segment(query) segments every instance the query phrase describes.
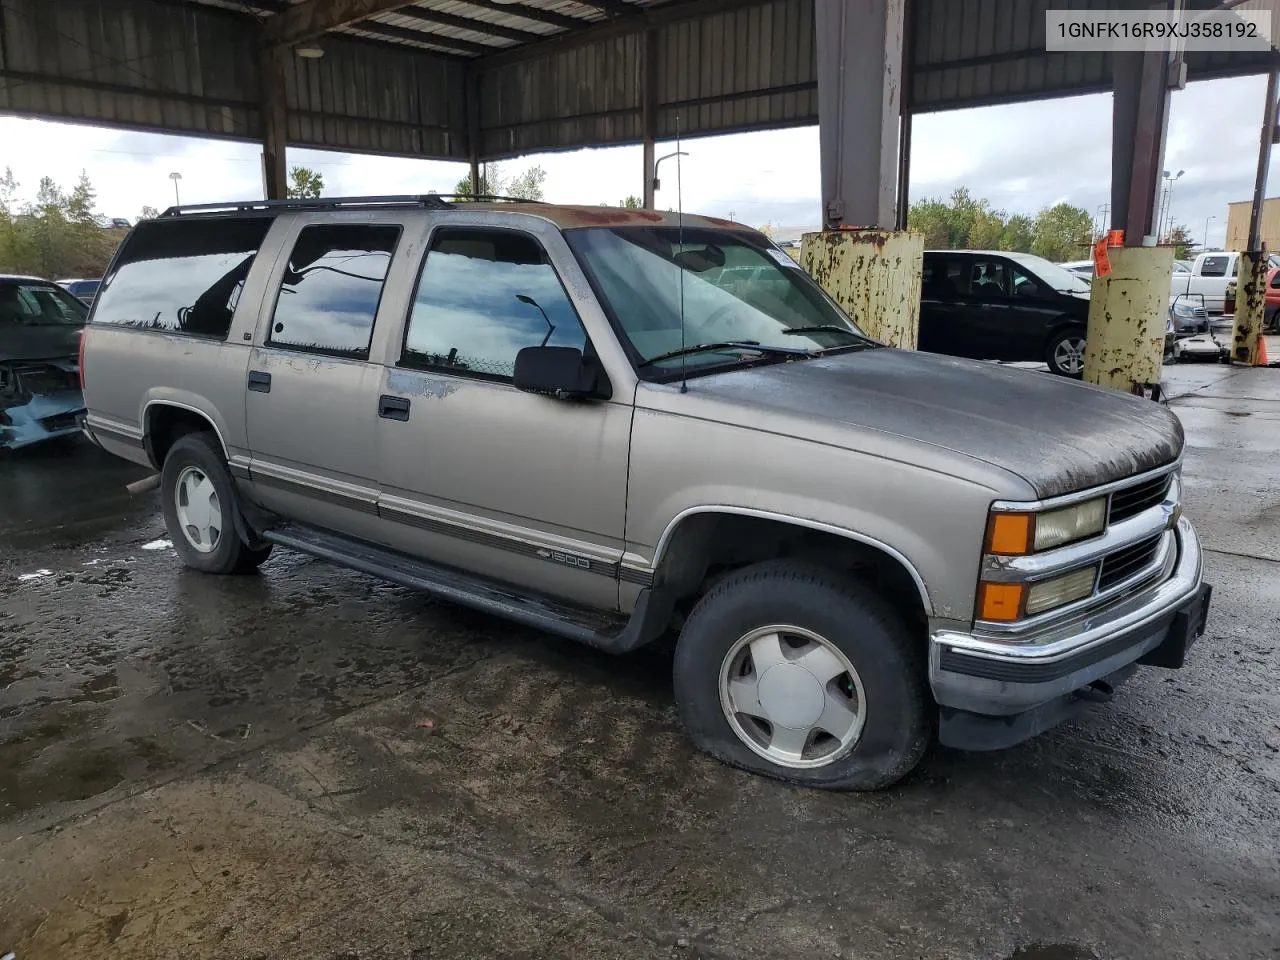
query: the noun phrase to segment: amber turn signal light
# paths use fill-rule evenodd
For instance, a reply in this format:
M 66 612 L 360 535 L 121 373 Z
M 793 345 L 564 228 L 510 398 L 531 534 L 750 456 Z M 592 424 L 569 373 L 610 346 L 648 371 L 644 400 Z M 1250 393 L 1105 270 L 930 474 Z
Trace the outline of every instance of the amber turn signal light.
M 1033 515 L 1022 513 L 997 513 L 992 515 L 987 532 L 987 553 L 1001 555 L 1022 555 L 1031 552 L 1032 525 Z
M 1022 614 L 1025 585 L 1021 584 L 991 583 L 984 582 L 979 585 L 979 618 L 986 621 L 1009 622 L 1019 619 Z

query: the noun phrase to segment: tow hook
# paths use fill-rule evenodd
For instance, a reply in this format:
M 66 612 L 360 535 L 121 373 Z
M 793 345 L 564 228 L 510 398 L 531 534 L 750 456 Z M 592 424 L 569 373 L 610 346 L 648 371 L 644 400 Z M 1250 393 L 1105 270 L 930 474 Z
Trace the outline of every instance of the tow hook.
M 1076 691 L 1076 696 L 1081 699 L 1097 703 L 1107 703 L 1114 697 L 1115 687 L 1102 678 L 1094 681 L 1087 686 Z

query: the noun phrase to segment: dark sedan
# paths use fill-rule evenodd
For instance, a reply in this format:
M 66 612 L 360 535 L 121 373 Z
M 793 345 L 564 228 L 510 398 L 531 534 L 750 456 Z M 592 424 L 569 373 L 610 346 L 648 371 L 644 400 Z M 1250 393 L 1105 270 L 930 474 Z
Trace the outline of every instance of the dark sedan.
M 919 345 L 920 350 L 976 359 L 1046 362 L 1053 373 L 1080 378 L 1083 370 L 1090 287 L 1082 278 L 1038 256 L 1013 252 L 952 250 L 924 253 Z
M 77 418 L 84 408 L 80 385 L 78 360 L 80 337 L 87 320 L 88 308 L 63 288 L 49 281 L 26 277 L 0 276 L 0 450 L 19 448 L 51 438 L 78 433 Z

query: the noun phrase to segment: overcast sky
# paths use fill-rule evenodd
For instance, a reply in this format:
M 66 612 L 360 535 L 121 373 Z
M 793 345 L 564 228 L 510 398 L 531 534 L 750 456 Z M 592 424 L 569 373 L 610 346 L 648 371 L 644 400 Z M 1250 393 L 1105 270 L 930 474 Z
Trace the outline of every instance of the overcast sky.
M 946 195 L 960 185 L 1009 213 L 1030 213 L 1063 200 L 1093 212 L 1109 198 L 1110 94 L 922 115 L 915 119 L 911 177 L 911 199 Z M 186 203 L 262 197 L 258 145 L 187 138 L 0 117 L 1 162 L 12 167 L 24 198 L 33 197 L 40 176 L 49 175 L 69 189 L 83 168 L 97 187 L 102 213 L 134 219 L 144 204 L 162 208 L 174 201 L 170 172 L 181 172 L 181 200 Z M 1264 76 L 1194 83 L 1173 95 L 1165 167 L 1186 170 L 1173 191 L 1172 216 L 1201 240 L 1208 216 L 1210 246 L 1223 243 L 1228 202 L 1251 198 L 1266 80 Z M 684 141 L 684 204 L 686 211 L 733 217 L 756 226 L 769 222 L 791 229 L 814 228 L 818 221 L 818 135 L 816 127 Z M 290 150 L 288 161 L 322 171 L 329 196 L 448 191 L 467 170 L 464 164 Z M 537 162 L 547 170 L 546 199 L 568 203 L 618 203 L 628 194 L 641 194 L 641 148 L 622 147 L 533 156 L 503 163 L 511 173 Z M 674 159 L 663 164 L 659 207 L 675 207 L 675 170 Z M 1280 189 L 1279 157 L 1272 167 L 1268 193 Z

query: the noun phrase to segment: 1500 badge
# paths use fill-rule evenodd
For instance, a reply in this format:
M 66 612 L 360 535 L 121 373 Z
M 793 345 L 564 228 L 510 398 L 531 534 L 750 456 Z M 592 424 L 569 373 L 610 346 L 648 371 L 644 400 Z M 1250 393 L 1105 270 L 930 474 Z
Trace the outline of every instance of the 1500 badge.
M 591 562 L 589 559 L 575 556 L 560 552 L 538 549 L 536 554 L 541 558 L 563 564 L 580 568 L 586 570 L 590 570 Z

